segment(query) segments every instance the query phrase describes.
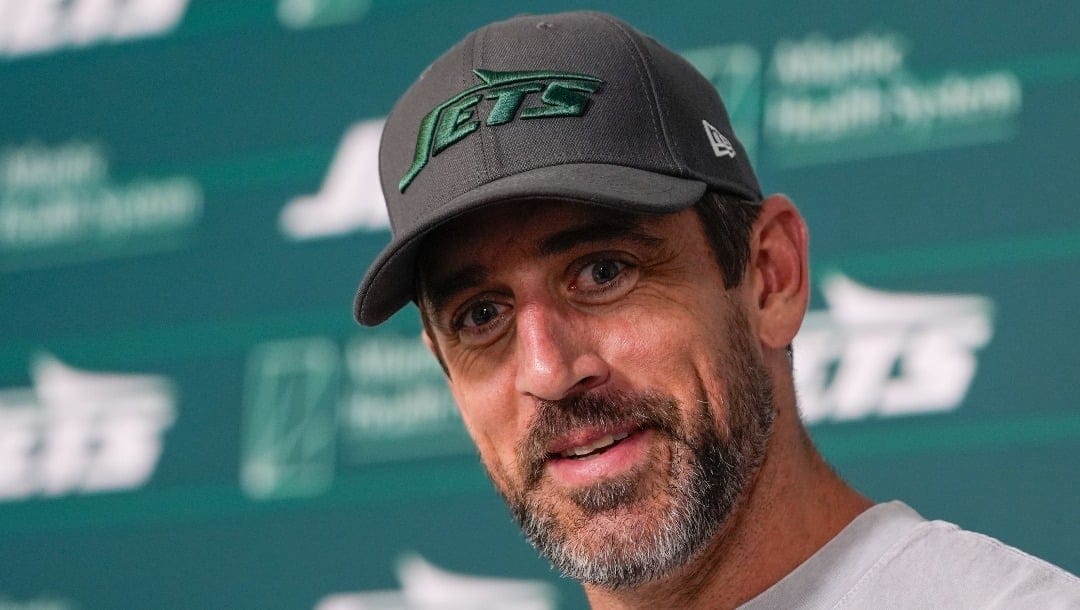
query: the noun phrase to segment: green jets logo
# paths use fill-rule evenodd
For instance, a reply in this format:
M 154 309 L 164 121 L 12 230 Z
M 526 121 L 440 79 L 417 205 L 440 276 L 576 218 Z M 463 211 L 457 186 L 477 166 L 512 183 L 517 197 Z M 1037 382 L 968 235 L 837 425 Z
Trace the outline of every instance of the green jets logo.
M 485 122 L 488 127 L 510 123 L 515 117 L 523 119 L 582 116 L 587 110 L 591 94 L 596 92 L 602 83 L 600 79 L 583 74 L 547 71 L 523 71 L 503 72 L 475 69 L 474 73 L 483 83 L 463 91 L 435 107 L 423 119 L 417 140 L 413 163 L 399 183 L 399 190 L 403 192 L 424 167 L 429 159 L 479 129 L 480 121 L 474 118 L 475 107 L 482 99 L 495 100 Z M 540 105 L 521 108 L 526 95 L 541 92 Z

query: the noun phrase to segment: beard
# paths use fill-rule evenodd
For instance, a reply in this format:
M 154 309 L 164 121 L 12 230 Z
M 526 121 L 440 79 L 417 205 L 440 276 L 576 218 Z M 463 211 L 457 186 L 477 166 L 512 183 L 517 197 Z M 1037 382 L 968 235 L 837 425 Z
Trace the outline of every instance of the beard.
M 594 392 L 557 401 L 538 401 L 537 412 L 517 454 L 519 488 L 510 490 L 506 475 L 495 479 L 505 482 L 497 487 L 529 542 L 567 577 L 605 588 L 633 587 L 673 572 L 702 552 L 727 522 L 762 462 L 774 415 L 771 381 L 758 353 L 753 350 L 746 318 L 736 308 L 729 322 L 729 351 L 718 374 L 727 378 L 727 417 L 724 423 L 717 422 L 715 414 L 722 407 L 701 399 L 689 408 L 673 397 L 654 392 Z M 637 469 L 567 492 L 543 487 L 548 441 L 583 426 L 613 427 L 630 423 L 640 431 L 651 431 L 664 442 L 652 443 L 651 452 Z M 720 427 L 726 427 L 728 434 L 721 436 Z

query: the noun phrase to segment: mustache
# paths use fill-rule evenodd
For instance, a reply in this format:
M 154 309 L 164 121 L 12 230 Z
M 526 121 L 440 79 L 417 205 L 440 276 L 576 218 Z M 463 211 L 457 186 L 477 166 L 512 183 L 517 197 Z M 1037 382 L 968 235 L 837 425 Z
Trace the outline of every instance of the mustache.
M 527 433 L 518 448 L 519 463 L 526 489 L 532 489 L 538 484 L 549 456 L 547 448 L 553 440 L 575 429 L 585 427 L 614 427 L 629 424 L 639 429 L 652 429 L 675 438 L 679 428 L 679 403 L 672 397 L 655 392 L 604 391 L 587 393 L 558 400 L 539 400 Z

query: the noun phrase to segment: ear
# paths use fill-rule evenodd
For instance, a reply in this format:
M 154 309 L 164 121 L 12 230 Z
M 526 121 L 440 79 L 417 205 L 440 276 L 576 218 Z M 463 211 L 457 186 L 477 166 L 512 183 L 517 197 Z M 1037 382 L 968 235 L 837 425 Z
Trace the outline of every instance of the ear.
M 773 195 L 765 200 L 751 233 L 751 256 L 748 279 L 753 301 L 751 305 L 756 313 L 759 338 L 764 347 L 782 349 L 789 345 L 799 329 L 805 314 L 809 298 L 808 233 L 805 222 L 792 202 L 785 195 Z

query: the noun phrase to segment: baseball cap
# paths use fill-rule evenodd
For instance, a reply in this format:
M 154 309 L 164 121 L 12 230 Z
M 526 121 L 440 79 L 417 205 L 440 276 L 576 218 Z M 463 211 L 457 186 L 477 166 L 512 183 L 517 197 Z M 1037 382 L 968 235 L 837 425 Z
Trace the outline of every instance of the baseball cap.
M 382 323 L 414 298 L 417 257 L 424 236 L 447 221 L 486 205 L 542 198 L 566 199 L 638 213 L 670 213 L 689 207 L 709 189 L 757 202 L 762 195 L 745 151 L 733 133 L 726 110 L 714 86 L 681 57 L 617 18 L 599 12 L 571 12 L 551 15 L 521 16 L 488 25 L 471 33 L 431 64 L 397 102 L 385 123 L 379 154 L 380 179 L 390 218 L 392 238 L 368 270 L 357 291 L 353 311 L 358 322 L 369 327 Z

